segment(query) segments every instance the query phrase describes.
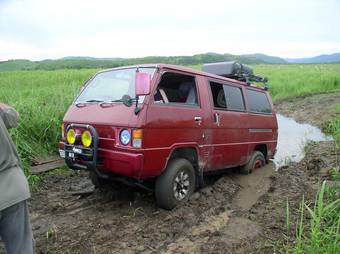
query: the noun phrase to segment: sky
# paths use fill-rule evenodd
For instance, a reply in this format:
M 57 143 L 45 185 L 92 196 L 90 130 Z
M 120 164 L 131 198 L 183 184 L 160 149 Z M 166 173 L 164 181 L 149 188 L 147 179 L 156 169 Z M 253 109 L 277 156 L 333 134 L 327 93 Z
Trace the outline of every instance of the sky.
M 340 0 L 283 0 L 279 1 L 261 0 L 211 0 L 207 1 L 195 0 L 173 0 L 169 1 L 153 0 L 136 1 L 126 0 L 122 1 L 96 0 L 0 0 L 0 61 L 11 59 L 28 59 L 32 60 L 53 59 L 70 56 L 113 57 L 136 57 L 151 56 L 190 55 L 209 52 L 239 54 L 261 53 L 288 58 L 310 57 L 318 55 L 340 52 Z

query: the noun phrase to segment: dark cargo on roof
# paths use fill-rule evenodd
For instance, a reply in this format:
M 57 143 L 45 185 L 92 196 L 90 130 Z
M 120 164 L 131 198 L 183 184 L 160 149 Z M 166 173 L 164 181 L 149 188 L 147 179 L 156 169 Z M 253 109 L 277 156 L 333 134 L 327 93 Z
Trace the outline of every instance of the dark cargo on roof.
M 267 82 L 267 78 L 262 77 L 254 75 L 253 72 L 252 68 L 248 66 L 234 61 L 229 61 L 231 62 L 221 62 L 205 64 L 203 65 L 202 70 L 209 73 L 225 77 L 247 82 L 247 83 L 251 81 L 260 82 Z

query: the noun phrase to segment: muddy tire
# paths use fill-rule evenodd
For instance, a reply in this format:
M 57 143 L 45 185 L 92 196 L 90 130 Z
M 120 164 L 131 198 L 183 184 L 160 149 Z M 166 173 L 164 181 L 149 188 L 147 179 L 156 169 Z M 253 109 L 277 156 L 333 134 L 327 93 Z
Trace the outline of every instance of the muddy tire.
M 92 171 L 90 171 L 89 176 L 90 179 L 92 183 L 95 187 L 96 188 L 100 188 L 104 186 L 109 184 L 110 182 L 109 180 L 105 179 L 99 177 L 96 172 Z
M 264 166 L 266 163 L 266 161 L 263 154 L 259 151 L 254 151 L 248 163 L 246 164 L 240 168 L 240 173 L 246 175 L 252 173 L 253 170 Z
M 155 186 L 155 193 L 156 199 L 158 206 L 165 209 L 170 210 L 187 202 L 189 198 L 195 189 L 195 173 L 194 169 L 192 165 L 188 160 L 184 159 L 174 159 L 169 162 L 167 167 L 165 171 L 157 178 Z

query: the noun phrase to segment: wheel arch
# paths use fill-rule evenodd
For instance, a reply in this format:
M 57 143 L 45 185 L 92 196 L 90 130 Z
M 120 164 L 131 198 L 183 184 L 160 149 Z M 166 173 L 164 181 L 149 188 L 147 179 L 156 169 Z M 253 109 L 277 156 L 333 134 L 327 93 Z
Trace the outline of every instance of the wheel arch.
M 252 151 L 257 151 L 261 152 L 264 156 L 267 161 L 268 157 L 268 149 L 266 144 L 258 144 L 253 148 L 255 149 Z
M 168 163 L 173 159 L 180 158 L 187 159 L 192 165 L 197 175 L 199 168 L 199 151 L 197 146 L 193 145 L 190 146 L 177 146 L 172 148 L 168 157 L 164 168 L 163 171 L 167 168 Z

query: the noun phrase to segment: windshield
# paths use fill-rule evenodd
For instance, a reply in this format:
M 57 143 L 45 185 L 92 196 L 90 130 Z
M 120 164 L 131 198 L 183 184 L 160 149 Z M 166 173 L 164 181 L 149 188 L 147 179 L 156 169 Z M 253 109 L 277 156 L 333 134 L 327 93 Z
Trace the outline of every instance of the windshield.
M 89 82 L 85 89 L 81 93 L 76 100 L 75 103 L 96 102 L 112 102 L 121 100 L 124 95 L 128 95 L 132 98 L 136 98 L 135 91 L 135 80 L 136 68 L 130 68 L 128 69 L 124 69 L 108 71 L 103 72 L 98 74 L 91 80 Z M 149 73 L 152 77 L 156 69 L 154 68 L 138 68 L 140 72 Z M 144 99 L 144 96 L 140 96 L 139 103 L 142 103 Z

